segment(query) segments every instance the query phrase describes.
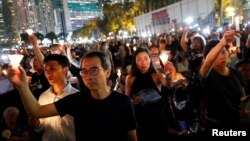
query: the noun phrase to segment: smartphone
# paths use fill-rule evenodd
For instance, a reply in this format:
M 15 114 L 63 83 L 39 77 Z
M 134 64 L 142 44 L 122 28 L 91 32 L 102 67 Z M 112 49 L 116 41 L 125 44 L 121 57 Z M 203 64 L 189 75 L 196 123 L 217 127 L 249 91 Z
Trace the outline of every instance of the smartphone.
M 234 37 L 236 41 L 236 47 L 240 47 L 240 37 L 236 36 L 234 36 Z

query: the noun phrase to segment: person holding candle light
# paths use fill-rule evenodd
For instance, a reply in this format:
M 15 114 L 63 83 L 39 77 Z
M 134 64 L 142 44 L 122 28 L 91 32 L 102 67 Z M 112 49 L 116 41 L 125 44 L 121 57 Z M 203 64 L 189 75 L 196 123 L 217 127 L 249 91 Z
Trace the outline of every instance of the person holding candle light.
M 81 60 L 81 68 L 80 72 L 83 81 L 90 91 L 85 91 L 78 94 L 73 94 L 63 98 L 54 103 L 50 104 L 40 105 L 33 96 L 28 87 L 28 83 L 26 80 L 25 72 L 20 65 L 17 70 L 10 65 L 8 70 L 9 78 L 13 85 L 17 88 L 20 93 L 22 101 L 28 114 L 35 118 L 41 118 L 59 115 L 62 117 L 68 114 L 72 115 L 74 118 L 76 141 L 88 140 L 95 141 L 105 140 L 112 141 L 137 141 L 137 137 L 136 132 L 137 124 L 135 119 L 134 112 L 131 102 L 127 96 L 111 91 L 107 83 L 109 77 L 111 72 L 111 65 L 108 58 L 104 53 L 96 51 L 88 52 Z
M 238 129 L 240 121 L 239 105 L 240 103 L 241 97 L 245 95 L 243 87 L 243 84 L 237 76 L 240 76 L 239 72 L 232 68 L 228 66 L 228 60 L 229 54 L 225 47 L 229 43 L 233 41 L 235 34 L 237 37 L 237 32 L 233 30 L 225 32 L 222 40 L 212 41 L 207 45 L 204 51 L 204 62 L 201 67 L 199 71 L 199 78 L 205 91 L 205 103 L 206 103 L 205 107 L 206 111 L 205 118 L 205 125 L 208 135 L 211 135 L 211 130 L 215 128 L 221 130 Z
M 152 62 L 149 56 L 149 52 L 147 48 L 139 47 L 135 52 L 133 58 L 131 70 L 130 74 L 127 76 L 125 86 L 125 94 L 129 96 L 133 101 L 135 109 L 136 117 L 139 125 L 138 132 L 138 141 L 150 141 L 155 140 L 160 141 L 164 140 L 166 134 L 165 123 L 161 114 L 161 110 L 165 102 L 165 101 L 162 97 L 160 100 L 150 103 L 146 105 L 142 105 L 143 101 L 143 97 L 139 93 L 145 90 L 155 91 L 163 97 L 166 97 L 161 93 L 162 87 L 171 87 L 171 77 L 172 73 L 170 69 L 168 69 L 167 76 L 163 74 L 158 73 L 154 70 Z M 167 62 L 168 68 L 172 67 Z

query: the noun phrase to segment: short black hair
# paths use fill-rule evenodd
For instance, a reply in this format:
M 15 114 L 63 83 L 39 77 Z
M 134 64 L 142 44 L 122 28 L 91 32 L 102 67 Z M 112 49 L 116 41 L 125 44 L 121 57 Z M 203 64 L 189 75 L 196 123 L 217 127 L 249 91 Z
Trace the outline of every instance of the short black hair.
M 88 58 L 97 57 L 101 60 L 101 64 L 104 69 L 107 70 L 111 70 L 111 63 L 107 55 L 106 56 L 103 52 L 97 51 L 89 51 L 91 52 L 87 52 L 81 59 L 80 66 L 82 66 L 82 63 L 83 59 Z
M 250 59 L 239 59 L 241 60 L 237 60 L 237 62 L 235 64 L 235 68 L 237 69 L 243 64 L 250 64 Z
M 63 68 L 66 67 L 70 68 L 70 64 L 69 60 L 66 56 L 57 54 L 51 54 L 47 56 L 44 58 L 43 64 L 44 63 L 45 64 L 49 62 L 50 61 L 57 61 Z
M 213 48 L 221 41 L 218 40 L 212 40 L 209 42 L 208 43 L 205 47 L 203 51 L 203 57 L 206 58 L 206 57 L 211 50 Z
M 51 48 L 55 46 L 61 46 L 58 44 L 53 44 L 48 47 Z

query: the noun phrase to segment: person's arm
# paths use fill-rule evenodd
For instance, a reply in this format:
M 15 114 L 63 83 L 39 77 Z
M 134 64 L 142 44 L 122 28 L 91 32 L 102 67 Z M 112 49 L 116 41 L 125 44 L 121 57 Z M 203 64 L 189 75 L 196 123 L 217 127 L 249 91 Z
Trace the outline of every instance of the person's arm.
M 43 64 L 44 56 L 41 51 L 39 47 L 37 39 L 35 35 L 29 35 L 29 39 L 31 42 L 33 46 L 33 50 L 38 63 L 42 65 Z
M 187 52 L 187 44 L 186 43 L 188 31 L 189 31 L 188 28 L 184 28 L 183 31 L 180 44 L 182 48 L 185 53 Z
M 246 46 L 248 48 L 250 48 L 250 34 L 249 34 L 247 39 Z
M 130 98 L 131 94 L 131 87 L 133 82 L 135 78 L 130 75 L 129 74 L 126 78 L 125 89 L 125 95 L 129 96 Z
M 131 130 L 127 132 L 128 138 L 129 141 L 137 141 L 137 136 L 136 129 L 132 130 Z
M 60 51 L 61 49 L 61 54 L 65 56 L 67 56 L 67 53 L 66 53 L 64 44 L 63 44 L 59 46 Z
M 202 78 L 206 78 L 210 72 L 213 66 L 213 65 L 218 57 L 221 51 L 225 46 L 227 43 L 227 41 L 229 41 L 233 38 L 234 38 L 233 36 L 235 35 L 235 31 L 226 31 L 224 35 L 220 42 L 213 48 L 211 50 L 206 57 L 205 60 L 202 65 L 200 69 L 200 74 Z
M 66 46 L 66 53 L 69 60 L 71 64 L 75 66 L 76 68 L 80 68 L 80 62 L 73 58 L 71 52 L 71 47 L 72 49 L 71 43 L 67 43 Z
M 29 52 L 27 50 L 26 45 L 23 41 L 21 45 L 22 50 L 22 54 L 25 56 L 29 56 Z
M 35 118 L 41 118 L 58 115 L 57 109 L 56 108 L 54 104 L 42 105 L 40 105 L 30 90 L 28 84 L 25 71 L 24 70 L 20 65 L 18 68 L 14 68 L 14 67 L 10 65 L 8 69 L 9 80 L 11 81 L 11 82 L 19 92 L 20 94 L 21 99 L 25 109 L 29 116 Z
M 160 84 L 164 87 L 168 87 L 168 89 L 171 85 L 172 80 L 170 76 L 167 76 L 163 74 L 159 73 L 157 73 L 157 77 Z

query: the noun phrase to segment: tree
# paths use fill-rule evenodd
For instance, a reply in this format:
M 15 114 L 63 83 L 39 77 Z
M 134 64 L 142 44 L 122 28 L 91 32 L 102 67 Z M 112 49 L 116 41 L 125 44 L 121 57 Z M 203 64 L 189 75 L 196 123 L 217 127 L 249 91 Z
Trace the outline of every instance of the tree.
M 215 9 L 217 12 L 219 16 L 219 23 L 222 24 L 224 20 L 224 19 L 226 16 L 225 10 L 227 6 L 233 6 L 235 9 L 235 14 L 238 15 L 242 15 L 242 10 L 246 8 L 248 8 L 249 4 L 248 5 L 249 1 L 250 0 L 217 0 L 213 1 L 215 2 Z
M 135 2 L 130 2 L 130 0 L 123 0 L 123 3 L 119 2 L 115 2 L 110 0 L 97 0 L 99 1 L 98 6 L 102 7 L 103 13 L 103 17 L 99 17 L 91 20 L 86 23 L 83 28 L 80 29 L 76 31 L 74 31 L 72 36 L 76 38 L 85 36 L 89 37 L 95 32 L 106 35 L 109 33 L 107 32 L 112 32 L 117 34 L 119 30 L 124 30 L 131 31 L 134 27 L 134 17 L 140 14 L 147 12 L 166 6 L 167 4 L 171 4 L 180 0 L 173 0 L 169 1 L 163 0 L 135 0 Z
M 21 40 L 22 41 L 26 42 L 24 43 L 29 43 L 29 37 L 28 33 L 24 32 L 26 33 L 22 33 L 20 34 Z
M 33 34 L 37 37 L 38 40 L 42 41 L 44 39 L 44 35 L 41 33 L 37 32 Z
M 58 34 L 57 37 L 61 39 L 65 39 L 63 38 L 68 36 L 68 33 L 64 33 L 62 32 Z
M 58 38 L 56 34 L 54 32 L 50 32 L 48 33 L 47 33 L 45 37 L 49 39 L 49 41 L 50 39 L 52 44 L 53 44 L 55 39 L 58 43 Z
M 2 6 L 1 4 L 2 10 L 1 12 L 5 14 L 1 15 L 3 16 L 4 26 L 5 34 L 5 38 L 6 38 L 9 40 L 6 42 L 10 43 L 12 42 L 13 44 L 14 39 L 18 39 L 18 34 L 16 28 L 16 22 L 15 17 L 14 13 L 15 14 L 11 8 L 11 6 L 12 8 L 14 3 L 11 1 L 4 0 L 3 2 L 2 0 Z

